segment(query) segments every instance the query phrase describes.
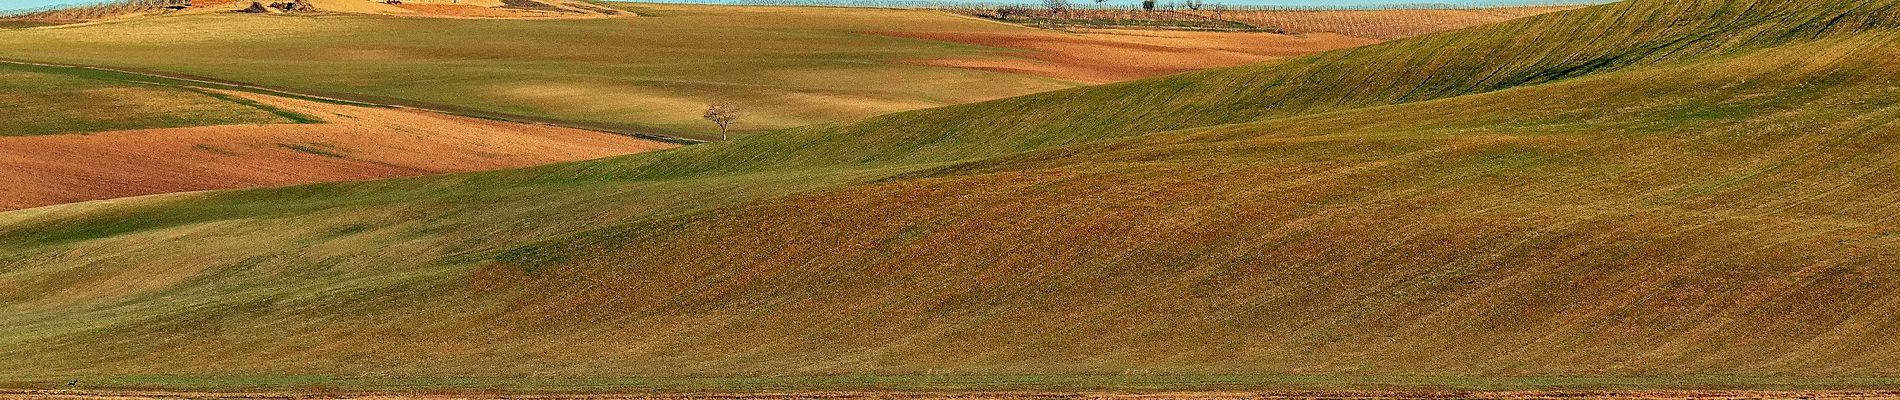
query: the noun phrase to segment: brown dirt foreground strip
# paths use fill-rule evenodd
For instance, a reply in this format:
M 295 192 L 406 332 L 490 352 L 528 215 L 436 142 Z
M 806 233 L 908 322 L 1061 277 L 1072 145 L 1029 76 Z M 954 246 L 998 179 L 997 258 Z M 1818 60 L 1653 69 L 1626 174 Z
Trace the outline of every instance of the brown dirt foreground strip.
M 1900 399 L 1900 391 L 1508 391 L 1486 392 L 1442 391 L 1296 391 L 1128 394 L 1098 393 L 1031 393 L 1027 392 L 971 393 L 824 392 L 733 394 L 645 394 L 533 395 L 501 396 L 495 395 L 308 394 L 263 392 L 239 393 L 127 391 L 82 391 L 44 390 L 40 391 L 0 391 L 0 399 L 62 400 L 211 399 L 431 399 L 442 400 L 465 399 L 622 399 L 709 400 L 766 400 L 789 399 L 830 400 L 1019 400 L 1225 400 L 1256 399 L 1363 399 L 1367 400 L 1458 399 L 1534 400 L 1539 399 L 1617 399 L 1640 400 L 1686 399 L 1725 400 L 1756 399 Z
M 237 125 L 117 131 L 98 133 L 0 138 L 0 211 L 81 201 L 186 191 L 286 185 L 332 181 L 359 180 L 508 168 L 589 159 L 669 148 L 676 145 L 593 131 L 467 118 L 414 110 L 353 107 L 234 92 L 226 93 L 324 119 L 320 124 Z
M 975 59 L 940 59 L 907 61 L 912 64 L 1020 73 L 1091 83 L 1107 83 L 1202 69 L 1241 65 L 1266 60 L 1293 57 L 1344 48 L 1374 44 L 1377 40 L 1323 33 L 1303 35 L 1237 32 L 1209 32 L 1101 29 L 1069 33 L 1053 31 L 1018 32 L 929 32 L 883 33 L 887 35 L 1014 49 L 1027 50 L 1022 56 Z

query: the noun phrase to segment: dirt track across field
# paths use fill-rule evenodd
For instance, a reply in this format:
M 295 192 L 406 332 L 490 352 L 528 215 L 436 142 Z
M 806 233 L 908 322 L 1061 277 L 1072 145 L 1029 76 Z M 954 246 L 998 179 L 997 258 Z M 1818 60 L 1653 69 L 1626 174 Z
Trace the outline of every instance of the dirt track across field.
M 240 393 L 128 391 L 81 391 L 44 390 L 40 391 L 0 391 L 0 399 L 47 400 L 232 399 L 421 399 L 444 400 L 467 399 L 636 399 L 675 400 L 767 400 L 790 399 L 821 400 L 1214 400 L 1343 399 L 1366 400 L 1463 399 L 1526 400 L 1552 399 L 1616 399 L 1639 400 L 1689 399 L 1704 400 L 1785 399 L 1842 400 L 1847 399 L 1900 399 L 1900 391 L 1546 391 L 1508 391 L 1486 392 L 1454 391 L 1297 391 L 1154 393 L 1138 394 L 1029 392 L 963 393 L 839 392 L 768 393 L 742 394 L 603 394 L 567 395 L 337 394 L 303 394 L 262 392 Z
M 0 183 L 0 211 L 81 201 L 174 192 L 358 180 L 497 169 L 606 157 L 669 148 L 677 145 L 594 131 L 470 118 L 417 110 L 345 106 L 226 90 L 227 94 L 317 117 L 325 123 L 306 124 L 234 125 L 116 131 L 99 133 L 12 137 L 0 137 Z

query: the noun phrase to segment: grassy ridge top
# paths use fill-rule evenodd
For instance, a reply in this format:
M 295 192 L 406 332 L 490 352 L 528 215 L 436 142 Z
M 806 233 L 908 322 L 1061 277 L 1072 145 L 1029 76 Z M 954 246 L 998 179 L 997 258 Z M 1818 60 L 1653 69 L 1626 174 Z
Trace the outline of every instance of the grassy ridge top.
M 1285 62 L 892 115 L 850 125 L 804 128 L 737 141 L 604 161 L 421 179 L 210 193 L 80 204 L 0 214 L 0 281 L 24 290 L 1 294 L 0 374 L 14 381 L 53 381 L 80 374 L 112 382 L 175 385 L 418 385 L 744 387 L 748 385 L 933 387 L 1362 385 L 1372 381 L 1459 385 L 1718 386 L 1894 384 L 1895 287 L 1892 213 L 1896 115 L 1894 2 L 1775 3 L 1639 0 Z
M 1899 10 L 1893 2 L 1804 4 L 1781 2 L 1636 2 L 1615 3 L 1581 12 L 1558 13 L 1471 30 L 1452 32 L 1251 67 L 1205 71 L 1094 88 L 1084 88 L 886 116 L 846 126 L 804 128 L 738 144 L 706 150 L 746 155 L 748 163 L 731 163 L 726 156 L 699 157 L 705 164 L 670 162 L 665 167 L 675 170 L 695 166 L 723 171 L 756 167 L 780 168 L 805 164 L 942 162 L 1139 134 L 1436 99 L 1544 83 L 1596 73 L 1683 60 L 1828 36 L 1891 27 Z

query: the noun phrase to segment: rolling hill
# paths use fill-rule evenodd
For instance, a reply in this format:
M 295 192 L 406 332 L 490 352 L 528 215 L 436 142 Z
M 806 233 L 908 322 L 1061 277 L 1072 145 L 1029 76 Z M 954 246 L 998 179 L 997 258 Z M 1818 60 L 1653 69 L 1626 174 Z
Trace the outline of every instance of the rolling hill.
M 249 123 L 291 123 L 295 121 L 272 112 L 273 110 L 182 88 L 152 86 L 85 78 L 45 68 L 12 64 L 0 64 L 0 110 L 1 136 L 21 136 L 108 131 L 113 130 Z
M 0 139 L 0 210 L 159 193 L 394 177 L 526 166 L 631 153 L 665 146 L 578 130 L 472 120 L 422 112 L 357 109 L 289 100 L 255 102 L 256 95 L 416 106 L 474 117 L 548 123 L 630 133 L 706 131 L 713 126 L 699 119 L 699 108 L 714 101 L 736 100 L 748 113 L 740 129 L 758 130 L 1076 86 L 1038 76 L 1094 77 L 1106 69 L 1117 80 L 1304 54 L 1366 43 L 1248 33 L 1059 33 L 988 23 L 927 11 L 638 5 L 601 5 L 572 1 L 551 2 L 580 12 L 519 10 L 526 3 L 422 1 L 386 4 L 361 0 L 315 0 L 321 12 L 259 15 L 230 12 L 249 2 L 197 2 L 185 11 L 162 11 L 157 2 L 127 2 L 34 14 L 30 18 L 103 14 L 96 20 L 0 33 L 0 57 L 49 59 L 118 65 L 103 69 L 0 60 L 0 136 L 59 135 Z M 1068 47 L 1118 50 L 1034 60 L 984 48 L 902 37 L 925 32 L 961 37 L 996 34 L 1027 41 L 1057 41 Z M 272 106 L 285 101 L 322 109 L 322 118 Z M 737 39 L 728 49 L 702 46 L 705 36 Z M 1122 60 L 1153 58 L 1165 53 L 1170 62 L 1123 66 Z M 977 65 L 1029 66 L 988 72 L 961 68 Z M 946 59 L 960 67 L 925 66 Z M 282 87 L 235 84 L 253 80 Z
M 74 202 L 200 190 L 277 186 L 334 181 L 364 180 L 509 168 L 617 156 L 674 147 L 679 145 L 594 131 L 451 116 L 427 112 L 328 104 L 245 93 L 209 92 L 324 121 L 320 123 L 218 125 L 0 138 L 0 181 L 9 183 L 0 193 L 0 211 Z
M 1113 81 L 1308 54 L 1367 43 L 1363 40 L 1322 40 L 1258 33 L 1219 33 L 1205 40 L 1175 40 L 1157 44 L 1142 36 L 1108 33 L 1085 35 L 1033 29 L 931 11 L 808 7 L 750 7 L 638 4 L 604 4 L 632 14 L 601 18 L 531 19 L 497 18 L 430 18 L 376 14 L 377 10 L 309 15 L 260 15 L 195 12 L 82 25 L 0 31 L 0 58 L 181 74 L 363 101 L 560 122 L 571 125 L 709 139 L 716 129 L 698 117 L 706 105 L 727 100 L 751 110 L 739 131 L 760 132 L 813 124 L 854 120 L 887 113 L 988 100 L 1073 87 L 1104 80 L 1093 71 L 1164 57 L 1177 61 L 1106 76 Z M 956 37 L 997 35 L 1107 49 L 1084 57 L 1025 59 L 1034 50 L 915 38 L 946 36 Z M 936 66 L 940 60 L 1007 65 L 1010 69 Z M 353 0 L 335 0 L 384 8 L 396 6 Z
M 1601 387 L 1888 387 L 1900 385 L 1900 270 L 1895 157 L 1900 155 L 1900 1 L 1634 0 L 1283 61 L 908 112 L 611 159 L 471 174 L 133 198 L 0 213 L 0 287 L 0 350 L 0 381 L 27 388 L 80 378 L 103 385 L 181 388 L 602 390 L 1358 388 L 1419 385 L 1470 388 Z
M 249 88 L 92 69 L 0 62 L 0 113 L 0 211 L 74 202 L 184 191 L 288 185 L 330 181 L 361 180 L 498 169 L 616 156 L 678 146 L 673 144 L 602 132 L 463 117 L 424 111 L 371 106 Z

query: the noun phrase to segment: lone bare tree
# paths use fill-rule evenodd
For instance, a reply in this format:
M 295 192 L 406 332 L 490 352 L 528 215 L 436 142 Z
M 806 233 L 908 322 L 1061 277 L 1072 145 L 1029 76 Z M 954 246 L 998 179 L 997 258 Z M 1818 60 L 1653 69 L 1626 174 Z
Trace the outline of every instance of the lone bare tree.
M 709 106 L 703 114 L 703 118 L 712 122 L 720 128 L 722 141 L 726 140 L 730 126 L 741 118 L 741 110 L 735 105 L 725 102 L 721 102 Z
M 1071 8 L 1070 3 L 1066 0 L 1045 0 L 1044 5 L 1054 14 L 1060 15 Z

